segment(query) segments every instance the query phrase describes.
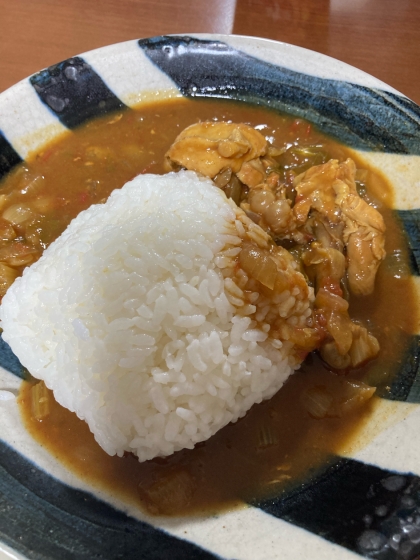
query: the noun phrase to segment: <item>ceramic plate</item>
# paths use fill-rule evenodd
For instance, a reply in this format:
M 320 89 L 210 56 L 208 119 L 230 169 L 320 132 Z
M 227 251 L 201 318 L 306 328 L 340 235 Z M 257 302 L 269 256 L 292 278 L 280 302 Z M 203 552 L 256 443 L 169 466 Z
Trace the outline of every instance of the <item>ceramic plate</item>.
M 420 555 L 420 413 L 419 338 L 415 335 L 390 390 L 366 430 L 371 434 L 352 456 L 336 457 L 332 466 L 313 481 L 291 493 L 245 508 L 202 519 L 151 518 L 107 494 L 93 489 L 76 478 L 28 436 L 22 426 L 15 399 L 0 402 L 0 540 L 4 557 L 47 559 L 197 559 L 344 560 L 362 556 L 384 560 L 411 560 Z M 198 35 L 161 37 L 132 41 L 103 48 L 69 59 L 35 74 L 0 95 L 0 177 L 48 141 L 98 115 L 154 99 L 174 96 L 230 98 L 252 102 L 309 119 L 328 133 L 357 150 L 387 175 L 395 189 L 396 212 L 404 226 L 410 248 L 412 274 L 418 281 L 420 241 L 420 108 L 407 98 L 369 75 L 322 55 L 282 43 L 237 36 Z M 0 344 L 0 388 L 17 394 L 22 376 L 22 367 L 5 343 Z

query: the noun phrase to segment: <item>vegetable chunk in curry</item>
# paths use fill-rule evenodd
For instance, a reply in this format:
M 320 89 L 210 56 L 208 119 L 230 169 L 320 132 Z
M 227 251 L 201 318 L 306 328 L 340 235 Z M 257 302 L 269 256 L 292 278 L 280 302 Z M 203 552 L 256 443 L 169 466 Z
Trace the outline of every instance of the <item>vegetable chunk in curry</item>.
M 366 295 L 373 293 L 376 273 L 385 255 L 385 225 L 381 214 L 359 194 L 356 183 L 357 171 L 355 163 L 349 158 L 342 162 L 332 159 L 313 166 L 294 177 L 285 178 L 280 171 L 279 159 L 287 152 L 287 148 L 279 149 L 269 143 L 261 133 L 248 125 L 225 122 L 202 122 L 189 126 L 179 134 L 165 156 L 166 170 L 189 169 L 209 177 L 272 237 L 273 245 L 288 248 L 302 271 L 313 286 L 316 294 L 314 309 L 304 328 L 282 321 L 271 324 L 272 336 L 277 330 L 282 339 L 289 339 L 308 352 L 319 346 L 321 356 L 332 368 L 340 370 L 357 367 L 375 357 L 379 351 L 379 342 L 365 327 L 351 320 L 347 294 Z M 270 253 L 252 251 L 244 248 L 240 256 L 241 264 L 250 276 L 262 286 L 262 291 L 276 291 L 275 285 L 281 275 L 281 264 L 276 261 L 276 252 L 272 247 Z

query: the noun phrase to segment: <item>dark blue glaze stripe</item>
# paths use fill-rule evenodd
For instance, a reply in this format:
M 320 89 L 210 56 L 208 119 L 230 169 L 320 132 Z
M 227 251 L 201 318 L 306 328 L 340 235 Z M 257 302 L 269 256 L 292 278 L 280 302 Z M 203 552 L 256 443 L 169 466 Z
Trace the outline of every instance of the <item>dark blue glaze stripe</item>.
M 396 210 L 395 212 L 406 234 L 407 239 L 410 251 L 410 256 L 412 272 L 417 275 L 419 275 L 420 267 L 420 209 L 414 209 L 410 210 Z
M 0 539 L 17 551 L 32 559 L 53 560 L 91 560 L 96 558 L 106 560 L 128 559 L 143 560 L 214 560 L 219 557 L 191 543 L 175 537 L 144 522 L 140 522 L 114 509 L 90 494 L 70 488 L 56 480 L 37 468 L 25 458 L 0 441 Z
M 407 345 L 405 352 L 405 357 L 401 360 L 399 370 L 392 381 L 390 390 L 383 393 L 381 396 L 389 399 L 416 403 L 420 403 L 420 377 L 419 373 L 420 363 L 420 336 L 412 336 Z M 412 210 L 394 210 L 396 217 L 405 233 L 410 261 L 410 271 L 412 275 L 419 276 L 420 264 L 420 209 L 414 209 Z M 411 313 L 411 309 L 407 309 L 407 313 Z
M 8 173 L 13 167 L 22 162 L 22 159 L 6 139 L 0 130 L 0 179 Z
M 29 80 L 40 98 L 65 126 L 71 129 L 96 116 L 102 115 L 114 110 L 126 107 L 122 101 L 109 89 L 97 73 L 81 57 L 75 57 L 50 67 L 34 75 Z
M 390 388 L 380 393 L 380 396 L 389 400 L 402 401 L 414 403 L 420 403 L 420 384 L 419 380 L 420 354 L 420 336 L 414 335 L 408 339 L 403 358 L 400 360 L 399 369 L 395 374 L 390 384 Z
M 408 99 L 389 93 L 341 81 L 324 79 L 293 71 L 284 67 L 277 66 L 246 54 L 218 41 L 209 41 L 186 37 L 163 37 L 141 40 L 137 42 L 152 62 L 172 79 L 183 95 L 190 97 L 221 97 L 257 103 L 306 118 L 318 125 L 322 130 L 354 148 L 405 154 L 420 154 L 420 108 Z
M 271 515 L 282 519 L 363 556 L 380 560 L 414 560 L 420 552 L 420 478 L 411 474 L 400 474 L 348 459 L 341 459 L 313 481 L 300 487 L 295 491 L 254 505 Z
M 24 379 L 26 370 L 22 365 L 19 360 L 14 354 L 11 349 L 9 345 L 3 340 L 2 335 L 0 335 L 0 366 L 18 377 Z

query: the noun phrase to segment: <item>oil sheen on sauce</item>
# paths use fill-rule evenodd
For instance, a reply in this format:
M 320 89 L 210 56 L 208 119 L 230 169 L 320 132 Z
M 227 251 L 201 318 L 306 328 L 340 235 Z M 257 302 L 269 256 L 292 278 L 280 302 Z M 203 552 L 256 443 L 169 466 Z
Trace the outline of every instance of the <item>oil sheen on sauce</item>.
M 50 414 L 41 421 L 34 419 L 31 400 L 32 379 L 23 383 L 19 399 L 23 419 L 30 434 L 57 459 L 83 480 L 151 513 L 159 515 L 190 515 L 203 512 L 211 513 L 286 492 L 326 467 L 335 455 L 342 453 L 371 415 L 378 397 L 349 413 L 315 420 L 305 408 L 305 394 L 312 389 L 321 387 L 334 397 L 340 395 L 343 379 L 358 379 L 377 387 L 377 395 L 386 394 L 417 323 L 415 289 L 410 279 L 405 239 L 392 213 L 392 191 L 382 176 L 369 169 L 369 193 L 383 214 L 387 226 L 386 259 L 379 271 L 374 295 L 350 300 L 351 316 L 366 323 L 381 345 L 380 355 L 368 365 L 341 376 L 327 370 L 315 354 L 309 356 L 301 368 L 271 400 L 254 406 L 242 420 L 227 426 L 207 441 L 197 445 L 195 449 L 180 451 L 171 456 L 140 463 L 135 456 L 109 457 L 96 443 L 86 424 L 56 402 L 49 392 Z M 71 133 L 36 156 L 28 165 L 29 174 L 43 174 L 46 192 L 66 193 L 65 218 L 54 222 L 52 232 L 45 235 L 51 239 L 60 234 L 71 219 L 82 209 L 107 197 L 111 191 L 142 172 L 162 173 L 163 155 L 179 132 L 189 124 L 214 118 L 256 125 L 278 145 L 299 140 L 299 134 L 308 134 L 308 125 L 293 127 L 293 118 L 258 108 L 231 102 L 174 100 L 165 103 L 98 119 Z M 312 129 L 309 133 L 312 143 L 323 143 L 331 156 L 343 159 L 350 155 L 359 167 L 367 168 L 352 152 Z M 15 189 L 16 174 L 5 184 L 4 189 Z

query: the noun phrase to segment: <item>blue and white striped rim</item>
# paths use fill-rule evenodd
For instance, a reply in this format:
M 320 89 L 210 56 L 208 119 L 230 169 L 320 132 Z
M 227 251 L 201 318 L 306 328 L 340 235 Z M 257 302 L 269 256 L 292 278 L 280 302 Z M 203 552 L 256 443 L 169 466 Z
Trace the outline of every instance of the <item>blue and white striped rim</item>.
M 214 558 L 299 560 L 311 557 L 320 560 L 343 560 L 363 556 L 382 560 L 413 559 L 420 554 L 420 416 L 419 337 L 413 335 L 411 347 L 392 386 L 388 400 L 383 400 L 368 429 L 377 436 L 349 457 L 332 457 L 329 468 L 318 478 L 290 494 L 207 519 L 178 520 L 151 518 L 78 480 L 35 443 L 24 430 L 15 402 L 0 403 L 0 534 L 4 552 L 22 558 L 94 558 L 201 559 Z M 406 233 L 412 256 L 412 275 L 419 276 L 420 148 L 420 108 L 393 89 L 358 70 L 324 56 L 292 46 L 254 38 L 198 35 L 183 37 L 160 37 L 118 44 L 69 59 L 36 74 L 0 95 L 0 178 L 49 141 L 94 117 L 116 109 L 127 110 L 143 101 L 174 96 L 227 98 L 252 102 L 307 118 L 363 155 L 369 161 L 384 170 L 396 188 L 397 212 Z M 0 389 L 18 390 L 23 367 L 0 339 Z

